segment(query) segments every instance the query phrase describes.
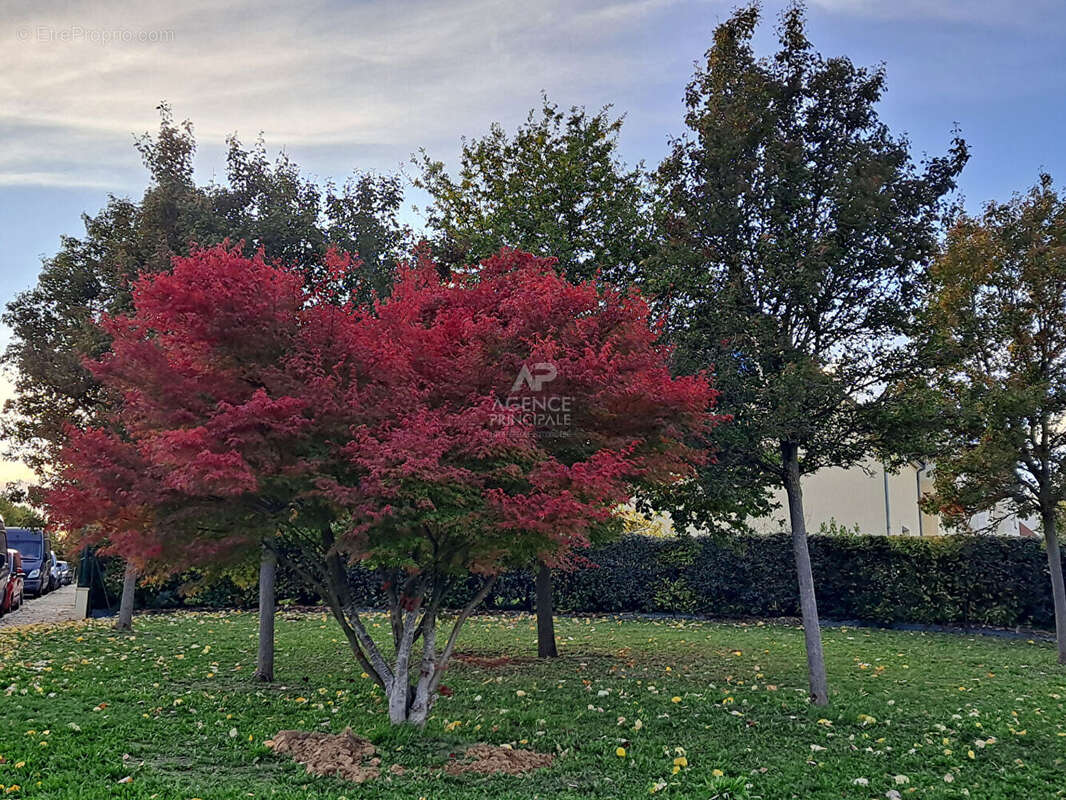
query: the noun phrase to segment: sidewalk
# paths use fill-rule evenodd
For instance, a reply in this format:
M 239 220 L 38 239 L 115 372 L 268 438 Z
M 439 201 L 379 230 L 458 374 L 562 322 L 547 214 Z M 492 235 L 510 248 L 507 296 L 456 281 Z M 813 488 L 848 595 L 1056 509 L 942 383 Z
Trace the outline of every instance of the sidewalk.
M 0 628 L 21 626 L 39 623 L 72 621 L 78 619 L 75 609 L 75 585 L 67 585 L 40 598 L 26 598 L 22 608 L 12 613 L 0 617 Z

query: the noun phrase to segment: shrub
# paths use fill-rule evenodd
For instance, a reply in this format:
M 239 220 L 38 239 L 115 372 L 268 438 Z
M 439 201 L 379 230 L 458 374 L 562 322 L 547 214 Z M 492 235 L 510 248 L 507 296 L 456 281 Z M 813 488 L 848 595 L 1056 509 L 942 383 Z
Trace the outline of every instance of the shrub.
M 1047 562 L 1041 543 L 1030 539 L 969 535 L 924 539 L 843 534 L 813 536 L 810 543 L 820 610 L 824 618 L 886 624 L 897 623 L 1051 627 L 1054 621 Z M 784 534 L 667 540 L 633 535 L 588 552 L 588 566 L 555 575 L 555 601 L 560 613 L 691 613 L 722 617 L 798 616 L 799 611 L 790 537 Z M 206 605 L 212 607 L 254 607 L 255 588 L 241 588 L 229 581 L 201 588 L 197 595 L 183 596 L 180 590 L 190 580 L 186 577 L 159 587 L 143 587 L 138 599 L 146 606 Z M 518 571 L 503 574 L 486 604 L 496 610 L 533 610 L 533 573 Z M 363 568 L 351 568 L 350 581 L 355 595 L 364 606 L 382 606 L 379 577 Z M 279 596 L 300 603 L 315 602 L 290 575 L 279 574 Z M 476 591 L 475 581 L 454 589 L 450 604 L 460 606 Z

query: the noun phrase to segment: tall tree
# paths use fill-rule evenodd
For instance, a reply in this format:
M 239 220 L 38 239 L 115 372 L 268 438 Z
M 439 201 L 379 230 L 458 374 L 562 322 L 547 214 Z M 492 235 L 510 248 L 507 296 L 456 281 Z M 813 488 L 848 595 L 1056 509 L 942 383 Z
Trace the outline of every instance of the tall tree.
M 111 412 L 114 402 L 83 365 L 84 359 L 98 359 L 110 349 L 110 336 L 95 323 L 104 315 L 125 312 L 131 303 L 130 287 L 141 273 L 168 273 L 173 256 L 186 255 L 194 244 L 206 246 L 225 241 L 242 242 L 247 254 L 262 250 L 267 257 L 300 264 L 313 277 L 321 277 L 330 246 L 358 253 L 363 266 L 346 277 L 364 302 L 375 292 L 387 294 L 397 263 L 410 251 L 412 232 L 397 219 L 403 196 L 398 177 L 356 173 L 341 187 L 316 185 L 284 154 L 271 163 L 261 139 L 247 149 L 234 137 L 228 141 L 226 182 L 200 186 L 195 183 L 193 161 L 197 144 L 190 121 L 176 122 L 167 104 L 162 104 L 160 128 L 154 137 L 145 133 L 136 143 L 149 174 L 149 184 L 140 202 L 112 196 L 97 216 L 84 216 L 85 236 L 63 237 L 58 254 L 44 261 L 37 285 L 9 302 L 3 321 L 12 329 L 12 339 L 1 361 L 15 371 L 15 396 L 5 404 L 1 430 L 11 455 L 40 470 L 49 466 L 66 440 L 68 428 L 82 429 Z M 263 607 L 273 607 L 273 597 L 262 597 Z M 269 571 L 271 563 L 265 555 L 261 566 Z M 126 580 L 123 587 L 135 587 L 135 580 Z
M 246 255 L 262 249 L 267 258 L 300 264 L 312 277 L 321 276 L 329 247 L 358 254 L 362 267 L 348 276 L 366 300 L 371 289 L 386 294 L 398 263 L 410 254 L 414 233 L 397 219 L 403 198 L 399 177 L 356 173 L 342 187 L 315 184 L 284 153 L 271 163 L 261 140 L 247 149 L 234 137 L 228 141 L 226 182 L 199 186 L 194 181 L 193 162 L 197 144 L 190 121 L 176 122 L 167 104 L 162 104 L 159 132 L 138 138 L 137 147 L 148 171 L 149 185 L 140 201 L 112 196 L 97 216 L 84 215 L 85 235 L 62 237 L 59 253 L 44 260 L 36 285 L 10 301 L 2 318 L 13 334 L 2 361 L 15 372 L 15 396 L 5 404 L 2 431 L 9 455 L 37 468 L 49 466 L 68 426 L 83 427 L 111 406 L 82 361 L 99 357 L 109 349 L 109 337 L 96 324 L 102 315 L 129 309 L 131 285 L 142 272 L 169 272 L 173 256 L 188 255 L 191 245 L 210 246 L 224 241 L 243 242 Z
M 0 495 L 0 517 L 8 527 L 23 528 L 42 528 L 46 526 L 46 521 L 41 513 L 33 508 L 23 503 L 15 501 L 8 497 Z
M 545 97 L 540 109 L 532 109 L 512 137 L 497 123 L 483 138 L 462 141 L 458 176 L 449 175 L 443 162 L 432 160 L 424 151 L 414 161 L 420 171 L 413 184 L 427 191 L 433 201 L 425 211 L 438 260 L 449 270 L 486 258 L 506 246 L 557 258 L 559 269 L 573 281 L 601 279 L 623 287 L 631 282 L 651 247 L 645 176 L 641 166 L 629 169 L 618 156 L 618 138 L 623 122 L 606 107 L 593 114 L 576 106 L 564 111 Z M 553 582 L 549 566 L 542 563 L 536 566 L 536 603 L 539 656 L 557 656 L 552 600 Z
M 715 30 L 713 43 L 686 92 L 688 135 L 676 141 L 657 173 L 661 197 L 657 215 L 664 247 L 648 271 L 648 284 L 663 297 L 669 335 L 677 344 L 681 370 L 712 369 L 722 396 L 721 410 L 734 417 L 716 438 L 715 466 L 675 498 L 678 518 L 714 525 L 727 479 L 736 487 L 784 488 L 788 502 L 813 702 L 829 702 L 803 504 L 801 477 L 821 468 L 857 464 L 879 445 L 878 409 L 886 400 L 883 386 L 898 372 L 900 335 L 907 330 L 922 266 L 934 254 L 948 195 L 968 156 L 965 144 L 957 138 L 949 154 L 915 167 L 906 140 L 892 136 L 875 111 L 885 85 L 884 70 L 856 68 L 846 57 L 822 58 L 807 40 L 803 5 L 793 4 L 783 12 L 777 31 L 779 48 L 772 58 L 756 58 L 751 41 L 761 15 L 758 4 L 741 9 Z
M 160 571 L 245 558 L 261 546 L 264 527 L 279 530 L 289 546 L 276 553 L 323 595 L 361 665 L 387 693 L 392 722 L 424 724 L 463 623 L 491 589 L 495 573 L 533 558 L 562 564 L 629 494 L 633 481 L 664 482 L 686 474 L 700 454 L 685 443 L 715 421 L 706 409 L 714 396 L 703 377 L 671 378 L 645 303 L 637 295 L 568 282 L 552 270 L 552 261 L 509 250 L 470 269 L 463 280 L 441 280 L 431 261 L 405 271 L 390 297 L 370 313 L 343 288 L 351 260 L 331 257 L 326 284 L 306 284 L 299 272 L 220 248 L 177 260 L 172 274 L 146 275 L 133 286 L 133 311 L 106 321 L 113 353 L 92 365 L 95 376 L 123 400 L 103 425 L 72 434 L 48 499 L 54 520 Z M 389 599 L 392 657 L 369 634 L 347 581 L 349 560 L 380 568 Z M 473 573 L 484 577 L 481 588 L 460 611 L 442 648 L 436 630 L 446 594 Z
M 559 267 L 572 281 L 601 277 L 619 286 L 631 283 L 650 245 L 645 178 L 641 165 L 629 169 L 619 157 L 618 138 L 624 119 L 612 116 L 610 106 L 591 114 L 579 106 L 563 111 L 545 97 L 541 109 L 532 109 L 512 137 L 497 123 L 480 139 L 462 140 L 458 175 L 452 178 L 443 163 L 422 152 L 414 162 L 419 171 L 413 185 L 428 192 L 432 201 L 425 211 L 438 261 L 449 269 L 476 262 L 507 246 L 557 258 Z
M 1040 516 L 1045 540 L 1055 614 L 1059 662 L 1066 665 L 1066 599 L 1057 527 L 1066 497 L 1066 201 L 1055 191 L 1050 176 L 1044 175 L 1028 195 L 1003 204 L 990 203 L 980 217 L 961 216 L 949 233 L 946 247 L 930 272 L 931 289 L 921 328 L 927 359 L 933 366 L 930 384 L 935 395 L 931 407 L 938 410 L 934 470 L 935 505 L 949 520 L 964 525 L 977 510 L 1007 510 Z

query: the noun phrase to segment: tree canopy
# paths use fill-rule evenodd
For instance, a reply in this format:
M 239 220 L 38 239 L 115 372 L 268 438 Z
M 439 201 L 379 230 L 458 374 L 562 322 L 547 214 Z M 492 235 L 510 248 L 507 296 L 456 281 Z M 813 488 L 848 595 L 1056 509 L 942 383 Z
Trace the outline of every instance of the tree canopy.
M 387 293 L 397 262 L 410 250 L 412 234 L 397 216 L 403 196 L 399 177 L 356 173 L 342 186 L 318 185 L 284 154 L 271 164 L 262 141 L 247 149 L 234 137 L 228 141 L 226 182 L 196 185 L 192 166 L 197 144 L 190 121 L 177 123 L 164 103 L 158 133 L 139 137 L 136 144 L 149 174 L 149 185 L 140 201 L 112 196 L 97 215 L 84 215 L 85 235 L 63 237 L 59 252 L 45 260 L 36 285 L 10 301 L 2 319 L 13 331 L 2 362 L 16 371 L 15 396 L 5 404 L 2 430 L 10 455 L 38 468 L 47 466 L 63 442 L 66 425 L 88 425 L 109 403 L 82 362 L 108 352 L 109 335 L 94 323 L 103 315 L 129 309 L 131 285 L 141 272 L 168 272 L 172 256 L 189 254 L 191 246 L 241 241 L 246 255 L 259 251 L 317 273 L 324 269 L 323 259 L 330 246 L 358 253 L 364 266 L 358 275 L 364 300 L 374 291 Z
M 799 476 L 825 467 L 855 465 L 880 445 L 880 410 L 886 384 L 898 373 L 924 267 L 934 254 L 955 178 L 967 160 L 967 146 L 957 137 L 948 155 L 915 166 L 906 139 L 892 136 L 875 109 L 885 87 L 884 70 L 858 67 L 845 57 L 823 58 L 807 38 L 803 6 L 793 3 L 780 17 L 777 52 L 771 57 L 757 58 L 751 45 L 761 14 L 758 4 L 741 9 L 716 29 L 713 44 L 685 93 L 687 134 L 676 141 L 656 173 L 661 250 L 650 262 L 646 284 L 660 296 L 681 371 L 712 370 L 730 423 L 715 438 L 715 458 L 701 478 L 666 496 L 672 513 L 681 524 L 714 525 L 724 517 L 742 525 L 747 514 L 764 512 L 770 488 L 787 489 L 801 581 L 808 572 Z M 811 646 L 820 651 L 810 580 L 804 616 Z M 815 699 L 825 701 L 825 692 L 814 686 Z
M 511 246 L 557 258 L 559 268 L 572 280 L 602 279 L 623 287 L 634 281 L 651 246 L 646 179 L 641 165 L 629 170 L 618 157 L 618 138 L 624 120 L 612 117 L 607 107 L 592 115 L 578 106 L 564 112 L 545 97 L 541 108 L 530 111 L 524 124 L 510 137 L 498 123 L 482 139 L 463 140 L 458 178 L 451 178 L 442 162 L 433 161 L 424 151 L 415 162 L 420 171 L 414 184 L 428 191 L 433 201 L 427 210 L 427 223 L 434 235 L 434 249 L 448 270 Z M 552 605 L 553 583 L 550 569 L 544 563 L 537 565 L 536 604 L 539 656 L 557 656 Z
M 612 117 L 608 106 L 593 114 L 575 106 L 565 112 L 545 98 L 539 113 L 534 108 L 512 137 L 497 123 L 483 138 L 462 141 L 458 176 L 451 177 L 443 164 L 424 152 L 414 161 L 420 172 L 413 183 L 429 193 L 433 201 L 426 210 L 427 224 L 436 235 L 434 242 L 438 260 L 449 268 L 480 260 L 506 246 L 557 258 L 559 267 L 571 280 L 585 280 L 600 275 L 620 286 L 632 281 L 651 244 L 646 181 L 641 167 L 627 168 L 618 155 L 618 137 L 624 120 Z
M 1066 603 L 1056 526 L 1066 494 L 1066 204 L 1045 174 L 1028 194 L 1006 203 L 990 203 L 979 217 L 961 216 L 949 232 L 945 248 L 930 272 L 930 290 L 922 321 L 924 360 L 931 367 L 915 376 L 920 382 L 910 399 L 934 412 L 925 430 L 933 432 L 925 454 L 934 460 L 935 496 L 929 500 L 949 523 L 966 524 L 976 511 L 1009 512 L 1039 516 L 1046 539 L 1059 638 L 1060 660 L 1066 664 Z
M 147 273 L 133 284 L 131 311 L 105 319 L 112 350 L 89 368 L 117 403 L 101 424 L 70 432 L 48 500 L 53 521 L 144 566 L 165 573 L 198 564 L 246 560 L 266 531 L 276 530 L 288 546 L 278 551 L 329 604 L 363 667 L 387 690 L 393 721 L 424 721 L 460 626 L 501 569 L 535 559 L 564 564 L 632 493 L 633 482 L 670 482 L 688 474 L 701 455 L 688 444 L 717 420 L 707 410 L 715 396 L 703 377 L 672 378 L 643 299 L 589 282 L 573 285 L 554 271 L 552 260 L 507 250 L 444 281 L 428 259 L 402 270 L 391 295 L 368 308 L 348 287 L 359 264 L 334 251 L 321 281 L 307 281 L 305 272 L 220 247 L 176 259 L 172 272 Z M 351 559 L 380 568 L 391 597 L 395 658 L 391 665 L 368 635 L 350 595 L 344 565 Z M 487 576 L 483 590 L 461 614 L 444 648 L 436 650 L 436 622 L 447 590 L 472 572 Z M 416 637 L 423 639 L 422 673 L 409 687 L 407 662 Z
M 44 516 L 32 507 L 20 502 L 15 502 L 7 497 L 0 496 L 0 516 L 7 527 L 28 528 L 43 528 L 46 523 Z

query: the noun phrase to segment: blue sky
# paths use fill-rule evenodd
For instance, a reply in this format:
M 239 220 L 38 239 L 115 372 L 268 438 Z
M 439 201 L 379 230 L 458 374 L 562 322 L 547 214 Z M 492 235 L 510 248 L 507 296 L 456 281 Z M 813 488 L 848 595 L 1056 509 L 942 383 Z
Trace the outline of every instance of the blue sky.
M 612 105 L 628 116 L 621 143 L 627 161 L 658 162 L 670 136 L 681 133 L 682 90 L 714 29 L 736 3 L 713 0 L 455 0 L 446 3 L 417 0 L 214 2 L 156 2 L 0 1 L 0 220 L 0 302 L 34 283 L 41 256 L 55 252 L 61 234 L 79 234 L 81 212 L 99 210 L 109 192 L 140 196 L 145 178 L 131 136 L 157 127 L 156 103 L 166 98 L 178 117 L 193 119 L 201 146 L 196 164 L 202 180 L 221 173 L 223 139 L 233 131 L 249 142 L 262 130 L 270 149 L 284 148 L 306 169 L 321 177 L 342 177 L 353 169 L 395 170 L 420 146 L 447 162 L 455 160 L 460 135 L 480 135 L 493 120 L 514 126 L 545 90 L 559 104 Z M 881 114 L 895 132 L 908 134 L 916 152 L 942 153 L 957 122 L 974 153 L 960 183 L 970 209 L 1032 185 L 1041 169 L 1066 177 L 1062 132 L 1066 127 L 1066 3 L 1053 0 L 811 0 L 809 34 L 823 55 L 847 55 L 860 64 L 886 63 L 889 83 Z M 772 33 L 768 24 L 759 37 L 763 52 L 770 52 Z M 769 1 L 765 16 L 771 22 L 782 6 Z

